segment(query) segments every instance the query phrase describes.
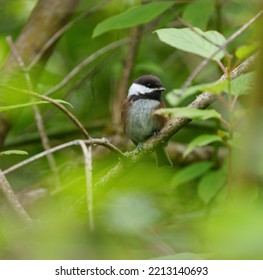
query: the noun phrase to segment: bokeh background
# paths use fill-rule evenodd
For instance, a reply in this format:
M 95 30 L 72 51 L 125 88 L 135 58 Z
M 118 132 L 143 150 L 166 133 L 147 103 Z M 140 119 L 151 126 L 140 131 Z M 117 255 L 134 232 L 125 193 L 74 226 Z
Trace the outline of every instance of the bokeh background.
M 172 137 L 168 146 L 168 151 L 174 164 L 173 168 L 156 168 L 154 156 L 148 157 L 132 167 L 128 167 L 116 178 L 97 188 L 95 186 L 120 160 L 119 156 L 99 145 L 92 147 L 92 171 L 89 178 L 93 183 L 93 212 L 88 212 L 86 184 L 87 178 L 82 150 L 79 145 L 73 145 L 52 154 L 52 159 L 40 158 L 9 173 L 4 177 L 15 192 L 17 198 L 33 222 L 29 224 L 14 210 L 4 192 L 0 192 L 0 259 L 263 259 L 263 206 L 262 177 L 263 173 L 262 70 L 255 65 L 256 77 L 248 92 L 239 96 L 222 95 L 213 106 L 230 125 L 226 126 L 221 120 L 193 121 Z M 136 149 L 123 133 L 120 117 L 121 112 L 120 105 L 132 81 L 138 76 L 149 73 L 160 77 L 166 89 L 164 100 L 168 106 L 187 106 L 199 92 L 181 100 L 176 105 L 172 101 L 172 90 L 180 88 L 192 72 L 204 58 L 172 47 L 162 42 L 154 31 L 163 28 L 183 28 L 191 26 L 197 27 L 204 31 L 215 30 L 228 38 L 257 14 L 260 10 L 261 1 L 251 0 L 198 0 L 170 1 L 171 5 L 145 23 L 136 26 L 137 15 L 129 22 L 131 26 L 126 28 L 111 28 L 106 32 L 94 37 L 94 29 L 105 20 L 125 12 L 134 7 L 155 3 L 160 5 L 167 1 L 140 1 L 133 0 L 90 1 L 0 0 L 0 107 L 27 103 L 27 107 L 15 107 L 1 113 L 0 136 L 1 149 L 0 167 L 3 171 L 26 159 L 52 147 L 77 139 L 84 139 L 81 132 L 66 114 L 50 103 L 34 105 L 28 104 L 40 99 L 22 92 L 28 90 L 45 96 L 66 77 L 65 85 L 47 96 L 54 99 L 67 101 L 71 106 L 62 103 L 83 125 L 93 138 L 105 137 L 123 152 Z M 262 22 L 259 18 L 226 47 L 228 54 L 220 61 L 230 72 L 250 56 L 261 49 Z M 216 62 L 210 62 L 193 81 L 193 85 L 217 81 L 223 73 Z M 185 158 L 183 154 L 191 141 L 201 135 L 216 135 L 221 140 L 204 142 L 197 147 Z M 32 68 L 28 67 L 42 46 L 58 31 L 62 32 L 59 37 Z M 36 105 L 50 146 L 43 147 L 43 137 L 37 128 Z M 82 68 L 78 65 L 89 57 L 91 62 Z M 80 70 L 69 80 L 68 74 L 74 69 Z M 104 48 L 117 41 L 119 45 L 105 50 Z M 260 52 L 256 60 L 262 62 Z M 25 35 L 29 29 L 34 35 Z M 67 25 L 67 31 L 60 30 Z M 34 18 L 36 10 L 40 13 Z

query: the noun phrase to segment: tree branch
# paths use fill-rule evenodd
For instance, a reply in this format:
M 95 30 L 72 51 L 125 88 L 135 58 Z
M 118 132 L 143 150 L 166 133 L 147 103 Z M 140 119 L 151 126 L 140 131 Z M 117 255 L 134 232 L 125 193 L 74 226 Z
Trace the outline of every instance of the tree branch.
M 92 146 L 90 145 L 87 147 L 84 141 L 79 141 L 79 145 L 81 146 L 83 152 L 85 165 L 85 170 L 86 188 L 87 202 L 87 206 L 89 217 L 89 228 L 91 231 L 95 229 L 94 223 L 93 210 L 93 190 L 92 185 L 93 187 L 92 172 Z
M 41 50 L 43 46 L 56 32 L 62 28 L 67 21 L 78 4 L 79 0 L 39 0 L 32 12 L 25 26 L 18 37 L 15 43 L 16 48 L 26 66 L 31 63 Z M 1 75 L 1 81 L 7 81 L 10 79 L 20 70 L 17 64 L 15 55 L 12 51 L 0 71 Z M 2 146 L 9 130 L 11 126 L 10 121 L 7 117 L 0 113 L 0 146 Z M 45 62 L 51 53 L 50 48 L 44 52 L 45 57 Z M 41 70 L 44 64 L 41 65 L 34 74 L 37 75 Z
M 105 138 L 99 139 L 97 139 L 93 138 L 95 139 L 81 140 L 74 140 L 57 146 L 53 147 L 46 151 L 44 151 L 29 158 L 10 167 L 2 172 L 3 176 L 14 171 L 26 165 L 47 155 L 74 145 L 80 145 L 80 142 L 83 143 L 91 145 L 100 145 L 105 147 L 117 154 L 122 158 L 125 155 L 113 145 Z
M 113 185 L 110 182 L 117 179 L 124 170 L 128 165 L 130 167 L 134 165 L 147 155 L 156 149 L 157 146 L 161 145 L 166 142 L 176 133 L 180 130 L 187 124 L 192 120 L 185 117 L 179 117 L 170 120 L 166 125 L 160 132 L 159 134 L 147 140 L 142 146 L 142 150 L 138 151 L 137 149 L 132 152 L 125 154 L 127 155 L 126 160 L 122 160 L 112 169 L 99 181 L 96 183 L 95 188 L 103 187 L 107 186 L 108 188 Z M 217 96 L 209 92 L 205 92 L 195 98 L 195 100 L 187 106 L 191 108 L 204 109 L 210 105 L 216 100 Z M 254 69 L 256 59 L 257 55 L 254 54 L 233 70 L 231 74 L 231 79 L 235 78 Z M 227 79 L 227 75 L 223 75 L 220 80 Z
M 34 105 L 33 108 L 34 115 L 36 123 L 36 125 L 38 129 L 42 144 L 45 150 L 51 149 L 50 148 L 50 142 L 45 128 L 44 123 L 39 107 L 36 105 Z M 28 90 L 33 91 L 33 83 L 30 74 L 27 70 L 25 66 L 24 62 L 16 48 L 14 44 L 11 36 L 7 36 L 7 41 L 12 51 L 12 52 L 16 59 L 17 63 L 20 67 L 24 74 L 27 84 Z M 49 154 L 47 157 L 48 162 L 51 169 L 56 179 L 56 186 L 60 185 L 59 175 L 57 165 L 54 157 L 53 154 Z
M 32 220 L 26 211 L 20 203 L 15 194 L 13 190 L 2 171 L 0 169 L 0 188 L 3 193 L 5 196 L 8 202 L 18 215 L 25 224 L 32 224 Z
M 121 106 L 124 99 L 127 93 L 131 76 L 134 66 L 140 41 L 140 40 L 142 33 L 142 26 L 139 26 L 132 28 L 130 37 L 129 46 L 127 50 L 126 56 L 123 63 L 122 76 L 121 76 L 118 88 L 117 93 L 113 101 L 112 112 L 112 121 L 113 125 L 117 128 L 120 127 L 121 121 L 121 117 L 119 113 L 121 110 Z
M 78 4 L 79 0 L 39 0 L 36 6 L 32 12 L 28 21 L 24 28 L 17 39 L 15 44 L 18 51 L 20 55 L 26 66 L 31 63 L 34 59 L 39 53 L 47 41 L 59 30 L 63 27 L 65 23 L 71 15 L 73 11 Z M 16 57 L 11 53 L 1 71 L 4 73 L 10 72 L 17 68 Z
M 19 89 L 14 87 L 8 86 L 4 84 L 0 83 L 0 87 L 16 91 L 18 91 L 21 93 L 28 94 L 32 96 L 38 97 L 38 98 L 46 101 L 52 104 L 62 111 L 73 123 L 77 126 L 84 136 L 84 137 L 88 139 L 91 138 L 89 134 L 85 128 L 75 115 L 70 112 L 67 108 L 60 103 L 57 102 L 51 98 L 47 96 L 39 94 L 35 92 L 23 89 Z
M 66 24 L 60 29 L 55 33 L 53 35 L 49 40 L 47 40 L 40 50 L 33 59 L 28 67 L 28 70 L 31 70 L 41 58 L 44 54 L 60 37 L 69 29 L 77 23 L 85 18 L 89 16 L 100 9 L 107 4 L 113 0 L 105 0 L 104 2 L 100 3 L 94 7 L 75 18 L 71 21 Z
M 72 70 L 70 72 L 67 76 L 63 78 L 63 80 L 56 85 L 45 93 L 45 95 L 50 95 L 64 87 L 70 80 L 74 77 L 85 67 L 94 60 L 100 56 L 108 52 L 109 51 L 114 49 L 128 42 L 128 39 L 126 38 L 112 43 L 100 49 L 88 57 L 80 63 Z
M 182 91 L 183 91 L 191 84 L 193 80 L 202 70 L 221 50 L 225 51 L 225 48 L 241 34 L 252 24 L 259 18 L 262 16 L 263 12 L 263 10 L 260 11 L 260 12 L 251 19 L 233 34 L 220 46 L 219 47 L 211 56 L 203 60 L 196 68 L 191 74 L 188 78 L 184 83 L 182 87 Z

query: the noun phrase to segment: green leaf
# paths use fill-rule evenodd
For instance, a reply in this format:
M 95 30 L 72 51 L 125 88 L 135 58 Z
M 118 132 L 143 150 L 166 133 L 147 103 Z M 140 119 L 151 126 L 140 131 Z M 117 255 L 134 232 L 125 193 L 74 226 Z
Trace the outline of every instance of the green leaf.
M 202 161 L 204 162 L 200 162 L 192 164 L 191 165 L 179 170 L 173 178 L 172 181 L 172 185 L 177 187 L 178 186 L 185 183 L 189 182 L 199 177 L 207 171 L 213 166 L 213 162 L 207 161 Z
M 248 73 L 241 75 L 238 77 L 232 80 L 231 81 L 231 90 L 230 94 L 233 95 L 237 96 L 250 93 L 253 89 L 255 85 L 255 72 L 252 72 Z
M 221 170 L 217 171 L 211 171 L 207 173 L 207 174 L 203 176 L 198 185 L 198 193 L 200 197 L 206 204 L 210 202 L 211 200 L 224 185 L 226 181 L 226 177 L 225 173 Z
M 222 45 L 226 40 L 223 35 L 216 31 L 210 31 L 204 32 L 198 28 L 193 28 L 193 30 L 189 28 L 180 28 L 182 29 L 174 28 L 166 28 L 164 29 L 160 29 L 154 32 L 158 33 L 157 34 L 160 40 L 167 44 L 184 51 L 196 54 L 202 57 L 208 58 L 216 51 L 218 50 L 218 46 Z M 224 53 L 225 52 L 221 51 L 213 57 L 213 60 L 219 60 L 224 57 Z
M 200 86 L 199 90 L 204 91 L 209 91 L 210 93 L 217 94 L 222 94 L 223 92 L 227 93 L 229 88 L 229 82 L 231 85 L 231 81 L 225 80 L 221 80 L 223 81 L 218 81 L 201 85 Z
M 235 56 L 239 59 L 243 59 L 247 57 L 257 50 L 259 47 L 259 43 L 255 42 L 257 43 L 254 43 L 250 45 L 243 45 L 237 48 L 236 53 L 235 51 Z
M 216 94 L 229 93 L 230 88 L 230 94 L 240 96 L 238 95 L 248 94 L 252 90 L 254 86 L 255 75 L 254 71 L 249 73 L 246 73 L 241 75 L 234 79 L 229 81 L 227 80 L 218 81 L 209 83 L 205 83 L 193 86 L 186 88 L 182 93 L 182 89 L 175 89 L 166 94 L 166 99 L 172 106 L 176 106 L 186 98 L 195 94 L 200 91 L 207 91 L 211 93 Z
M 178 117 L 186 117 L 195 120 L 206 120 L 212 118 L 220 119 L 221 117 L 220 113 L 213 109 L 208 109 L 204 110 L 193 108 L 185 107 L 181 107 L 179 108 L 168 108 L 160 109 L 155 111 L 155 114 L 158 114 L 171 117 L 173 118 Z
M 200 89 L 204 91 L 208 91 L 215 94 L 221 94 L 222 92 L 229 93 L 232 95 L 238 96 L 240 95 L 249 93 L 253 88 L 254 87 L 255 73 L 253 72 L 249 72 L 251 73 L 246 73 L 241 75 L 234 79 L 229 81 L 228 80 L 220 81 L 213 83 L 207 84 L 202 86 Z
M 182 89 L 174 89 L 166 94 L 165 97 L 165 98 L 170 105 L 172 106 L 176 106 L 182 101 L 186 98 L 193 95 L 197 92 L 200 91 L 200 85 L 197 85 L 186 88 L 183 92 Z
M 177 106 L 179 104 L 185 99 L 197 93 L 197 92 L 202 90 L 202 86 L 205 85 L 209 84 L 207 83 L 205 84 L 201 84 L 192 86 L 187 88 L 183 90 L 181 88 L 177 89 L 174 89 L 166 94 L 165 97 L 165 98 L 169 104 L 173 107 Z
M 208 21 L 212 14 L 213 14 L 216 0 L 208 0 L 210 1 L 204 0 L 197 0 L 192 3 L 188 4 L 184 10 L 182 18 L 187 22 L 194 26 L 198 27 L 202 29 L 206 29 Z
M 200 147 L 205 146 L 212 143 L 217 142 L 222 142 L 222 138 L 217 135 L 211 134 L 205 134 L 201 135 L 192 140 L 188 145 L 188 146 L 183 155 L 183 157 L 185 157 L 193 151 L 196 147 Z
M 96 37 L 108 31 L 121 29 L 128 28 L 142 24 L 148 23 L 158 16 L 174 4 L 174 2 L 170 1 L 161 2 L 157 1 L 158 2 L 152 2 L 148 4 L 133 7 L 122 13 L 118 15 L 108 18 L 97 25 L 94 30 L 92 37 Z
M 31 102 L 19 104 L 7 106 L 1 106 L 0 108 L 0 112 L 2 112 L 15 109 L 19 109 L 24 107 L 28 107 L 36 105 L 46 104 L 50 104 L 50 102 L 46 101 L 33 101 L 35 102 Z M 66 104 L 71 106 L 72 105 L 67 102 L 62 100 L 56 100 L 54 99 L 55 102 L 62 103 Z
M 0 108 L 0 112 L 2 112 L 10 110 L 17 109 L 25 107 L 33 106 L 35 105 L 46 104 L 49 102 L 43 101 L 37 101 L 35 102 L 31 102 L 19 104 L 7 106 L 1 106 Z
M 29 154 L 25 151 L 19 150 L 8 150 L 6 151 L 0 152 L 0 156 L 5 155 L 13 155 L 11 154 L 20 155 L 27 155 Z

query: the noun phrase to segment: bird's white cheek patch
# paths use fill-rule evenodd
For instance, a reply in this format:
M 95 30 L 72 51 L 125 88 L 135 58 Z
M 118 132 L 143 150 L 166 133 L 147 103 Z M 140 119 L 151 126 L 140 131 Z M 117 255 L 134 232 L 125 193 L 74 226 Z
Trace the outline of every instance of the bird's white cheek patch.
M 143 94 L 152 92 L 158 89 L 154 88 L 149 88 L 143 85 L 138 84 L 134 83 L 133 83 L 129 89 L 128 94 L 128 96 L 135 95 Z

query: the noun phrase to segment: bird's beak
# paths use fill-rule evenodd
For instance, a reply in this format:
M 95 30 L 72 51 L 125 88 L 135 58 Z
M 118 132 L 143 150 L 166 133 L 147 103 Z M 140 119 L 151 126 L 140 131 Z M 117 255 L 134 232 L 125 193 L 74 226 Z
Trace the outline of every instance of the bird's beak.
M 167 88 L 161 87 L 157 90 L 161 91 L 165 91 L 166 89 Z

